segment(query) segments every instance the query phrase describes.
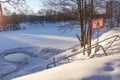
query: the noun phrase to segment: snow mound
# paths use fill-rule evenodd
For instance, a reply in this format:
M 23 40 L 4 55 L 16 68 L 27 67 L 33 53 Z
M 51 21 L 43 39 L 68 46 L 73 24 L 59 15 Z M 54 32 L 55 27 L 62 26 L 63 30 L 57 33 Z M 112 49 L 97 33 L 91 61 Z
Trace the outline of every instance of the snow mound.
M 0 53 L 1 54 L 0 56 L 0 60 L 4 63 L 12 63 L 10 67 L 10 69 L 11 70 L 12 70 L 11 67 L 12 66 L 16 65 L 16 68 L 19 68 L 14 72 L 15 71 L 11 72 L 13 71 L 10 72 L 5 70 L 7 70 L 9 69 L 9 68 L 7 69 L 5 68 L 4 72 L 3 70 L 2 73 L 0 72 L 1 74 L 3 73 L 7 73 L 6 76 L 2 75 L 1 76 L 2 78 L 6 80 L 10 80 L 14 77 L 17 77 L 29 74 L 36 72 L 41 71 L 45 69 L 46 69 L 46 65 L 51 62 L 52 62 L 52 57 L 55 55 L 57 55 L 64 51 L 65 50 L 52 48 L 46 47 L 41 47 L 43 48 L 39 47 L 22 47 L 20 48 L 15 48 L 7 50 L 4 51 Z M 8 59 L 7 61 L 5 56 L 9 57 L 8 58 Z M 18 53 L 23 53 L 21 54 L 16 54 Z M 26 57 L 29 56 L 29 58 Z M 23 56 L 26 55 L 28 56 Z M 7 66 L 9 67 L 8 64 Z M 22 63 L 21 61 L 22 59 Z M 21 62 L 18 62 L 19 61 Z
M 4 76 L 8 74 L 17 70 L 17 67 L 14 65 L 13 64 L 4 62 L 5 63 L 1 62 L 3 63 L 0 63 L 0 77 Z

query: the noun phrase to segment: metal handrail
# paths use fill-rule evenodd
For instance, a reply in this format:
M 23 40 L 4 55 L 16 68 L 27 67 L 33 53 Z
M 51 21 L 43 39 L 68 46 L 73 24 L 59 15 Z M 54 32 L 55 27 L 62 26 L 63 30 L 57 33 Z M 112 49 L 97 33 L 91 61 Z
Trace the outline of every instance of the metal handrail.
M 92 46 L 97 45 L 95 44 L 101 43 L 110 39 L 115 37 L 120 39 L 120 36 L 118 35 L 113 35 L 115 36 L 110 37 L 98 42 L 99 43 L 92 44 Z
M 106 56 L 107 56 L 106 50 L 107 52 L 108 49 L 109 47 L 110 48 L 113 43 L 119 38 L 120 40 L 120 36 L 119 35 L 115 35 L 111 37 L 110 37 L 98 42 L 98 43 L 91 45 L 92 46 L 91 49 L 96 48 L 97 47 L 102 48 L 103 51 Z M 68 60 L 69 63 L 70 61 L 69 62 L 69 57 L 71 57 L 77 55 L 81 53 L 83 53 L 83 51 L 88 51 L 90 49 L 88 47 L 84 49 L 82 48 L 83 49 L 76 52 L 74 52 L 74 53 L 63 58 L 50 63 L 47 65 L 47 69 L 50 67 L 48 66 L 53 64 L 55 68 L 57 62 L 64 60 Z M 110 39 L 114 38 L 115 36 L 115 39 L 113 41 L 107 49 L 103 49 L 105 48 L 101 45 L 98 45 L 96 44 L 101 43 Z M 96 53 L 92 56 L 94 57 L 94 56 Z

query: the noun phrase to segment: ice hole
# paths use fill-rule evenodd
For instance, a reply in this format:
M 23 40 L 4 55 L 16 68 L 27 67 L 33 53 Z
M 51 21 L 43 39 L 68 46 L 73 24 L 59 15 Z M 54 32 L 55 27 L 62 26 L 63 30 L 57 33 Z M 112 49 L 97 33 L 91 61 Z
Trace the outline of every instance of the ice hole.
M 22 53 L 12 53 L 14 54 L 9 54 L 5 56 L 5 58 L 7 61 L 14 62 L 23 62 L 30 58 L 30 56 L 26 54 Z

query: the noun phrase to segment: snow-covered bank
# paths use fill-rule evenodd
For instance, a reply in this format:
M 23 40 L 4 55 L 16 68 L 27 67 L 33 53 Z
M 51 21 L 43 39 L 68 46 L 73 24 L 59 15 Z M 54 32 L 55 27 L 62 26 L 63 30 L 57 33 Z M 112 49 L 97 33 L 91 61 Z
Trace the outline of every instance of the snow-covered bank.
M 88 60 L 80 61 L 76 61 L 72 63 L 57 67 L 52 69 L 46 70 L 42 72 L 35 73 L 30 75 L 19 78 L 13 79 L 14 80 L 119 80 L 120 78 L 120 55 L 113 55 L 115 56 L 110 56 L 99 58 L 92 59 Z
M 84 56 L 81 54 L 76 56 L 72 58 L 74 61 L 74 62 L 53 68 L 40 72 L 39 72 L 25 76 L 18 78 L 12 80 L 120 80 L 120 39 L 115 42 L 114 43 L 107 51 L 108 56 L 104 56 L 103 52 L 100 50 L 95 57 L 95 58 L 90 59 L 86 56 Z M 100 40 L 103 40 L 107 38 L 115 35 L 119 35 L 120 37 L 120 28 L 116 28 L 118 29 L 114 29 L 104 34 L 100 37 Z M 67 55 L 73 52 L 70 51 L 72 50 L 68 50 L 68 51 L 62 53 L 63 55 Z M 105 45 L 106 47 L 106 43 L 110 42 L 114 39 L 110 39 L 110 40 L 106 42 L 106 41 L 101 44 L 101 45 Z M 96 43 L 96 40 L 94 40 L 93 43 Z

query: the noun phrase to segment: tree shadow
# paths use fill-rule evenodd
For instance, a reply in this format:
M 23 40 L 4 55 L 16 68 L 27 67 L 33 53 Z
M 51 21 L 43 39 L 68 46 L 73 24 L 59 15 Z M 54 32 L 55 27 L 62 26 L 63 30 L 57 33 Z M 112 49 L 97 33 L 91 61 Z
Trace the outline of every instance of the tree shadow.
M 106 63 L 104 68 L 102 69 L 105 71 L 113 71 L 115 69 L 112 67 L 113 63 L 109 62 L 107 63 Z
M 102 76 L 98 75 L 95 75 L 87 78 L 81 79 L 84 80 L 112 80 L 111 76 L 104 76 L 100 75 Z

